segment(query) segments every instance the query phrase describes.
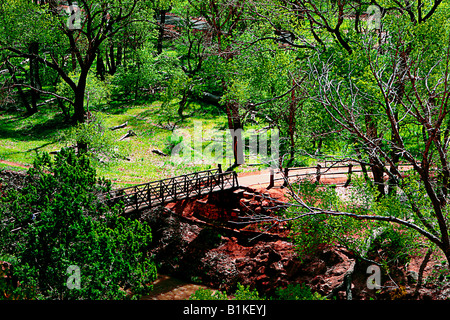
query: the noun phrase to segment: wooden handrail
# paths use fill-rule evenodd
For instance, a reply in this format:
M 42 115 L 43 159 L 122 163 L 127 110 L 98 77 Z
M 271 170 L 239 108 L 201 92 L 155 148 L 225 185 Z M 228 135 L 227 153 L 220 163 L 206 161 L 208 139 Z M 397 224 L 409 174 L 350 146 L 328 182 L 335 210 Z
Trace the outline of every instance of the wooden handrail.
M 112 196 L 107 200 L 112 203 L 116 203 L 121 200 L 125 203 L 125 211 L 132 209 L 136 210 L 166 203 L 171 201 L 184 199 L 194 195 L 196 196 L 222 190 L 239 187 L 236 171 L 220 173 L 220 169 L 207 170 L 145 183 L 111 191 L 104 196 Z
M 361 173 L 365 172 L 361 169 L 353 169 L 361 165 L 358 164 L 356 165 L 350 162 L 348 165 L 344 165 L 327 167 L 323 167 L 319 164 L 314 167 L 302 167 L 284 168 L 284 177 L 277 178 L 271 177 L 271 184 L 274 181 L 284 180 L 285 181 L 283 185 L 286 186 L 287 182 L 285 178 L 286 176 L 289 178 L 305 176 L 315 176 L 316 182 L 319 182 L 322 176 L 333 175 L 349 175 L 346 185 L 350 184 L 351 175 L 355 173 Z M 315 171 L 313 172 L 294 174 L 289 174 L 293 171 L 308 170 L 312 170 L 315 169 Z M 341 169 L 342 167 L 348 170 L 345 172 L 327 172 L 331 169 Z M 403 164 L 398 164 L 398 167 L 412 166 L 409 164 L 405 164 L 401 163 Z

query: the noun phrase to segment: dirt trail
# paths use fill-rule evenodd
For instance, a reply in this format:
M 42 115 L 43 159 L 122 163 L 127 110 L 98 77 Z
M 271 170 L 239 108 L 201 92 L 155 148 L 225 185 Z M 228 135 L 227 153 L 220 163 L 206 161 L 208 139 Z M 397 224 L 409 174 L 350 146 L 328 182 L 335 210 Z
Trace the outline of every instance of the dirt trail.
M 19 167 L 24 169 L 28 169 L 32 167 L 29 165 L 19 163 L 15 162 L 13 162 L 5 160 L 0 160 L 0 163 L 13 167 Z
M 261 187 L 269 185 L 270 181 L 270 169 L 266 169 L 258 172 L 251 173 L 239 174 L 238 177 L 239 185 L 243 187 L 255 186 L 258 185 Z M 348 172 L 348 168 L 336 168 L 334 169 L 330 169 L 326 176 L 321 177 L 320 181 L 324 183 L 343 183 L 348 180 L 345 174 Z M 289 181 L 291 182 L 298 178 L 294 175 L 301 174 L 307 174 L 315 177 L 316 172 L 316 168 L 306 168 L 301 170 L 297 170 L 293 173 L 289 175 Z M 283 174 L 279 170 L 275 170 L 274 173 L 275 184 L 279 185 L 283 184 L 284 178 Z
M 208 288 L 202 285 L 190 283 L 167 275 L 158 275 L 157 280 L 153 284 L 154 288 L 150 294 L 142 297 L 141 300 L 188 300 L 191 295 L 195 293 L 199 288 Z

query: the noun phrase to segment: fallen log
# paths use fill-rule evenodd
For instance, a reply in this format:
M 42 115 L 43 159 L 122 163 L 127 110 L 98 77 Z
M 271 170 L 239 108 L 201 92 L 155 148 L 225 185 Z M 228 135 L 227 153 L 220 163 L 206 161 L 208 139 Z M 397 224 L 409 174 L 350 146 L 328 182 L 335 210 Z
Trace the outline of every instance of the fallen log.
M 176 124 L 172 125 L 168 124 L 169 125 L 155 124 L 157 123 L 152 123 L 150 124 L 161 129 L 173 131 L 174 130 L 178 127 L 177 126 Z
M 118 141 L 121 141 L 129 137 L 133 136 L 137 136 L 137 135 L 134 131 L 130 130 L 125 134 L 125 135 L 121 137 Z
M 168 155 L 161 151 L 157 149 L 153 149 L 152 152 L 158 155 L 164 156 L 167 157 Z
M 110 127 L 109 130 L 115 130 L 126 127 L 128 125 L 128 121 L 124 123 L 116 126 Z
M 46 100 L 43 102 L 36 105 L 36 107 L 39 107 L 47 104 L 51 102 L 56 100 L 58 98 L 53 98 Z

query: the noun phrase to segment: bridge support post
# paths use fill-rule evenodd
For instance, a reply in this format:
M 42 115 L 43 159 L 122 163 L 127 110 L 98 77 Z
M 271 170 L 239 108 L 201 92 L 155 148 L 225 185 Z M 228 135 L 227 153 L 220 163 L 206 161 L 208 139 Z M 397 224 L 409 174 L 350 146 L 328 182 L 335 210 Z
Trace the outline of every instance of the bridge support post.
M 319 183 L 320 182 L 321 174 L 321 165 L 319 164 L 317 164 L 316 171 L 316 183 Z
M 269 186 L 265 189 L 269 189 L 273 187 L 274 185 L 274 171 L 272 167 L 270 170 L 270 179 Z
M 283 187 L 286 187 L 288 185 L 288 181 L 289 169 L 287 166 L 284 170 L 284 180 L 285 178 L 283 185 Z
M 354 164 L 350 163 L 349 166 L 348 174 L 346 183 L 345 183 L 344 187 L 348 187 L 348 186 L 351 182 L 352 169 L 353 165 Z

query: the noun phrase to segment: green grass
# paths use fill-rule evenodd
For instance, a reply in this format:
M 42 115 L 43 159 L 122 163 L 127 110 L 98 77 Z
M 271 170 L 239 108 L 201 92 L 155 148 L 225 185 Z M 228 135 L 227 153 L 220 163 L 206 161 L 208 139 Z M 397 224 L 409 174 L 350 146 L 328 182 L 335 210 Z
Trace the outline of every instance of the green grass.
M 0 112 L 0 160 L 5 160 L 26 165 L 32 164 L 36 152 L 56 150 L 62 146 L 57 140 L 58 135 L 62 132 L 69 129 L 68 125 L 64 124 L 60 115 L 53 110 L 48 109 L 28 117 L 24 116 L 17 112 L 13 113 L 5 111 Z M 9 167 L 1 163 L 0 167 Z
M 128 130 L 132 130 L 138 135 L 119 142 L 125 149 L 128 155 L 129 161 L 122 161 L 99 168 L 99 174 L 108 178 L 117 183 L 126 185 L 161 179 L 194 171 L 207 169 L 211 166 L 181 163 L 179 164 L 172 162 L 170 157 L 166 157 L 153 153 L 152 150 L 155 149 L 162 151 L 166 149 L 166 142 L 173 133 L 169 130 L 163 129 L 157 126 L 157 122 L 158 114 L 160 109 L 158 103 L 147 106 L 139 106 L 127 108 L 126 112 L 119 114 L 105 114 L 105 120 L 108 127 L 114 126 L 128 121 L 128 127 L 114 131 L 118 138 L 122 137 Z M 189 127 L 191 119 L 182 125 Z
M 135 105 L 127 105 L 114 103 L 97 111 L 104 121 L 106 126 L 110 127 L 128 122 L 127 127 L 113 131 L 117 140 L 128 132 L 128 130 L 133 130 L 137 135 L 116 143 L 124 149 L 128 159 L 121 160 L 106 164 L 97 166 L 98 175 L 112 180 L 116 187 L 121 187 L 165 178 L 191 172 L 213 168 L 218 165 L 211 161 L 183 162 L 177 161 L 172 157 L 166 157 L 152 153 L 153 148 L 170 153 L 168 141 L 173 132 L 158 126 L 162 114 L 161 105 L 157 102 L 152 103 L 142 103 Z M 56 106 L 47 106 L 40 109 L 38 113 L 27 117 L 17 112 L 0 111 L 0 160 L 6 161 L 30 167 L 37 152 L 47 152 L 56 151 L 67 145 L 67 141 L 61 140 L 61 136 L 71 130 L 71 125 L 64 123 L 62 115 Z M 203 139 L 202 146 L 205 147 L 214 130 L 224 130 L 227 125 L 226 115 L 222 114 L 199 114 L 196 116 L 190 117 L 180 124 L 178 130 L 184 134 L 194 136 L 194 125 L 196 121 L 200 121 L 203 129 Z M 25 170 L 15 165 L 0 162 L 0 168 L 19 170 Z M 238 171 L 258 170 L 258 167 L 248 167 L 242 166 Z M 224 163 L 224 167 L 228 164 Z

